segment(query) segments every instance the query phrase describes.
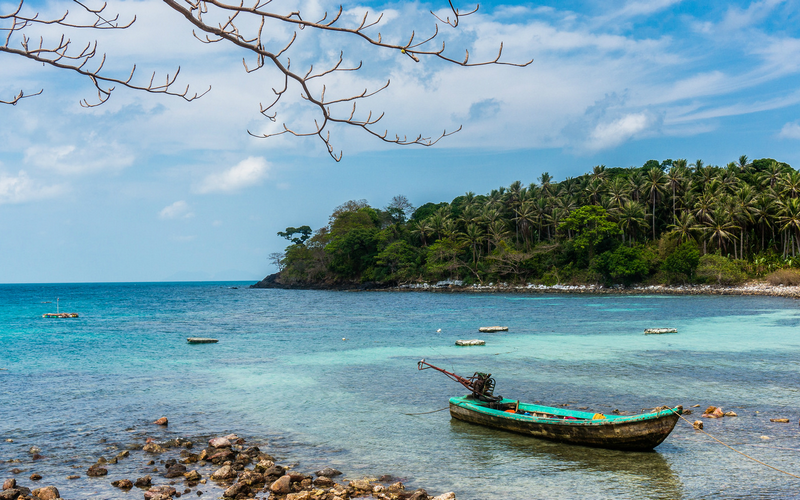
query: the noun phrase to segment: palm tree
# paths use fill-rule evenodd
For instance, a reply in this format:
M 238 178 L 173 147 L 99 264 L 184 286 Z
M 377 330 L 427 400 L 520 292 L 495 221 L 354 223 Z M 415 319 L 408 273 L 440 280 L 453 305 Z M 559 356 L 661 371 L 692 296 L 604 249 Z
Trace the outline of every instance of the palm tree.
M 703 230 L 708 236 L 709 241 L 717 243 L 717 248 L 721 249 L 723 253 L 727 253 L 727 242 L 734 238 L 733 231 L 738 229 L 733 220 L 730 211 L 718 206 L 707 215 L 707 219 L 703 226 Z
M 769 187 L 774 189 L 780 178 L 782 173 L 782 170 L 776 161 L 772 161 L 769 165 L 766 170 L 761 173 L 760 178 L 764 185 L 769 185 Z
M 744 260 L 745 232 L 746 228 L 753 222 L 755 194 L 753 189 L 750 185 L 744 184 L 736 193 L 732 200 L 734 205 L 733 208 L 733 215 L 735 222 L 740 226 L 740 245 L 739 258 Z
M 420 221 L 414 221 L 409 225 L 411 234 L 419 237 L 422 243 L 423 248 L 427 246 L 427 237 L 433 234 L 434 230 L 429 220 L 427 219 Z
M 592 179 L 596 180 L 601 181 L 605 180 L 606 176 L 606 170 L 605 172 L 606 166 L 604 165 L 593 166 L 593 172 L 590 174 Z
M 515 211 L 515 217 L 512 219 L 516 222 L 516 227 L 520 228 L 522 232 L 524 242 L 527 248 L 530 248 L 529 240 L 528 236 L 530 232 L 528 228 L 536 222 L 536 216 L 534 207 L 534 203 L 530 201 L 526 201 L 521 204 L 518 210 Z
M 510 234 L 508 230 L 505 222 L 501 220 L 496 220 L 489 224 L 488 231 L 489 236 L 488 241 L 491 246 L 492 242 L 496 248 L 499 244 L 499 242 L 505 240 Z
M 670 233 L 671 234 L 677 235 L 680 243 L 685 243 L 683 242 L 694 240 L 694 235 L 697 230 L 696 220 L 690 212 L 686 211 L 683 212 L 676 218 L 674 223 L 669 225 Z
M 600 179 L 592 178 L 586 186 L 585 190 L 590 199 L 591 204 L 596 204 L 605 190 L 603 183 Z
M 473 260 L 473 267 L 477 264 L 478 257 L 482 246 L 482 242 L 485 238 L 485 235 L 482 229 L 475 224 L 468 224 L 465 232 L 458 235 L 458 239 L 469 244 L 472 250 Z
M 642 174 L 637 170 L 632 173 L 628 178 L 628 182 L 630 186 L 630 195 L 632 199 L 636 201 L 640 201 L 641 195 L 645 192 L 646 186 L 645 180 Z
M 608 185 L 607 194 L 612 204 L 618 207 L 621 207 L 625 201 L 629 200 L 629 187 L 625 179 L 618 177 L 612 180 Z
M 787 242 L 791 245 L 792 252 L 792 256 L 796 257 L 796 247 L 795 242 L 797 242 L 797 246 L 800 247 L 800 199 L 796 198 L 792 198 L 781 204 L 780 219 L 781 231 L 788 234 Z M 784 259 L 787 255 L 786 246 L 784 243 Z
M 661 168 L 653 168 L 648 171 L 646 179 L 646 187 L 649 193 L 651 202 L 652 220 L 653 223 L 652 228 L 653 241 L 656 240 L 655 226 L 656 220 L 656 202 L 658 197 L 662 194 L 667 181 L 665 174 Z
M 675 161 L 666 175 L 667 186 L 672 189 L 673 211 L 673 220 L 676 216 L 677 190 L 682 186 L 686 176 L 686 159 L 680 159 Z
M 638 228 L 643 228 L 647 226 L 646 217 L 646 212 L 644 206 L 638 202 L 629 200 L 624 202 L 622 206 L 615 212 L 615 216 L 621 229 L 623 230 L 623 243 L 625 233 L 629 233 L 629 243 L 635 241 L 636 237 L 636 232 Z
M 782 175 L 779 180 L 778 188 L 781 195 L 793 198 L 797 198 L 800 193 L 800 172 L 794 171 Z
M 552 196 L 552 188 L 551 184 L 553 177 L 547 172 L 543 172 L 538 179 L 542 191 L 545 196 Z
M 760 194 L 757 198 L 753 205 L 752 211 L 754 223 L 761 228 L 761 247 L 762 253 L 765 249 L 765 241 L 766 243 L 765 232 L 768 227 L 774 237 L 774 220 L 776 215 L 777 207 L 774 197 L 767 194 Z
M 739 168 L 743 171 L 752 164 L 748 163 L 748 159 L 747 155 L 741 155 L 738 160 L 738 164 Z

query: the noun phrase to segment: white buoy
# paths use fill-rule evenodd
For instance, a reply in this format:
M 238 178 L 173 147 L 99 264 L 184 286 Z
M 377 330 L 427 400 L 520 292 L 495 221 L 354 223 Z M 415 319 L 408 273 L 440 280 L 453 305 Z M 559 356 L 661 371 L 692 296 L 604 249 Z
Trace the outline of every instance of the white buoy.
M 441 333 L 442 329 L 440 327 L 438 330 L 437 328 L 437 333 Z

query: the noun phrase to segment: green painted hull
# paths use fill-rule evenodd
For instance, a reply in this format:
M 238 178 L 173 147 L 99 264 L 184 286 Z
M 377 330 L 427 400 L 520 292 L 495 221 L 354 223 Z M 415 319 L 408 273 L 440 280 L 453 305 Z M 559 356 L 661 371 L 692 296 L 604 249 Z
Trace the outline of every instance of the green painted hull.
M 559 442 L 604 448 L 634 451 L 642 451 L 651 450 L 663 442 L 673 429 L 682 411 L 681 406 L 652 413 L 628 416 L 604 415 L 606 419 L 593 419 L 594 413 L 570 410 L 530 404 L 519 403 L 519 411 L 531 413 L 531 415 L 504 412 L 504 407 L 514 405 L 517 401 L 505 399 L 498 403 L 501 409 L 490 408 L 488 403 L 478 401 L 468 397 L 450 398 L 450 413 L 452 417 L 463 421 Z M 577 420 L 566 419 L 562 417 L 572 417 Z

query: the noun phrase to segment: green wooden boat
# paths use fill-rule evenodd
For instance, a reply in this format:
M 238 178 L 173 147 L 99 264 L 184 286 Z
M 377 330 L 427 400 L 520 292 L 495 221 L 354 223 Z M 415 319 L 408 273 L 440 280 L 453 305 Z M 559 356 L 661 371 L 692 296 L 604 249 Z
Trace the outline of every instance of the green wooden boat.
M 634 451 L 651 450 L 663 442 L 673 429 L 683 411 L 681 405 L 673 408 L 664 407 L 654 412 L 630 416 L 608 415 L 529 404 L 522 404 L 518 401 L 494 395 L 495 381 L 489 373 L 475 372 L 471 377 L 463 377 L 430 364 L 424 360 L 418 361 L 418 370 L 435 369 L 473 392 L 468 396 L 450 398 L 449 405 L 451 417 L 471 423 L 555 441 L 587 446 Z
M 642 451 L 651 450 L 663 442 L 673 429 L 683 410 L 681 406 L 664 409 L 651 413 L 627 416 L 619 415 L 607 415 L 529 404 L 522 404 L 515 400 L 505 399 L 494 402 L 481 401 L 470 395 L 463 397 L 454 397 L 449 400 L 450 413 L 453 418 L 467 422 L 554 441 L 596 447 L 634 451 Z

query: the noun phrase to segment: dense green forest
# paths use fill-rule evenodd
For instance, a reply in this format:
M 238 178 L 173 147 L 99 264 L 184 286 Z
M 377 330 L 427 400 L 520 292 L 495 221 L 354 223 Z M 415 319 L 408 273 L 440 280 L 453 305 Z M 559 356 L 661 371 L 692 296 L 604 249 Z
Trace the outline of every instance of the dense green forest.
M 334 209 L 327 226 L 313 232 L 309 226 L 291 227 L 278 234 L 291 242 L 284 252 L 270 256 L 279 269 L 278 283 L 286 285 L 343 284 L 374 282 L 388 285 L 456 279 L 469 283 L 616 284 L 736 283 L 781 269 L 800 265 L 800 173 L 787 164 L 770 159 L 749 160 L 745 155 L 723 167 L 704 164 L 701 159 L 689 164 L 685 159 L 646 162 L 642 167 L 620 168 L 593 167 L 591 173 L 557 182 L 546 172 L 528 186 L 519 181 L 480 196 L 469 192 L 448 202 L 425 204 L 415 210 L 404 196 L 396 196 L 385 209 L 372 208 L 365 200 L 349 201 Z

